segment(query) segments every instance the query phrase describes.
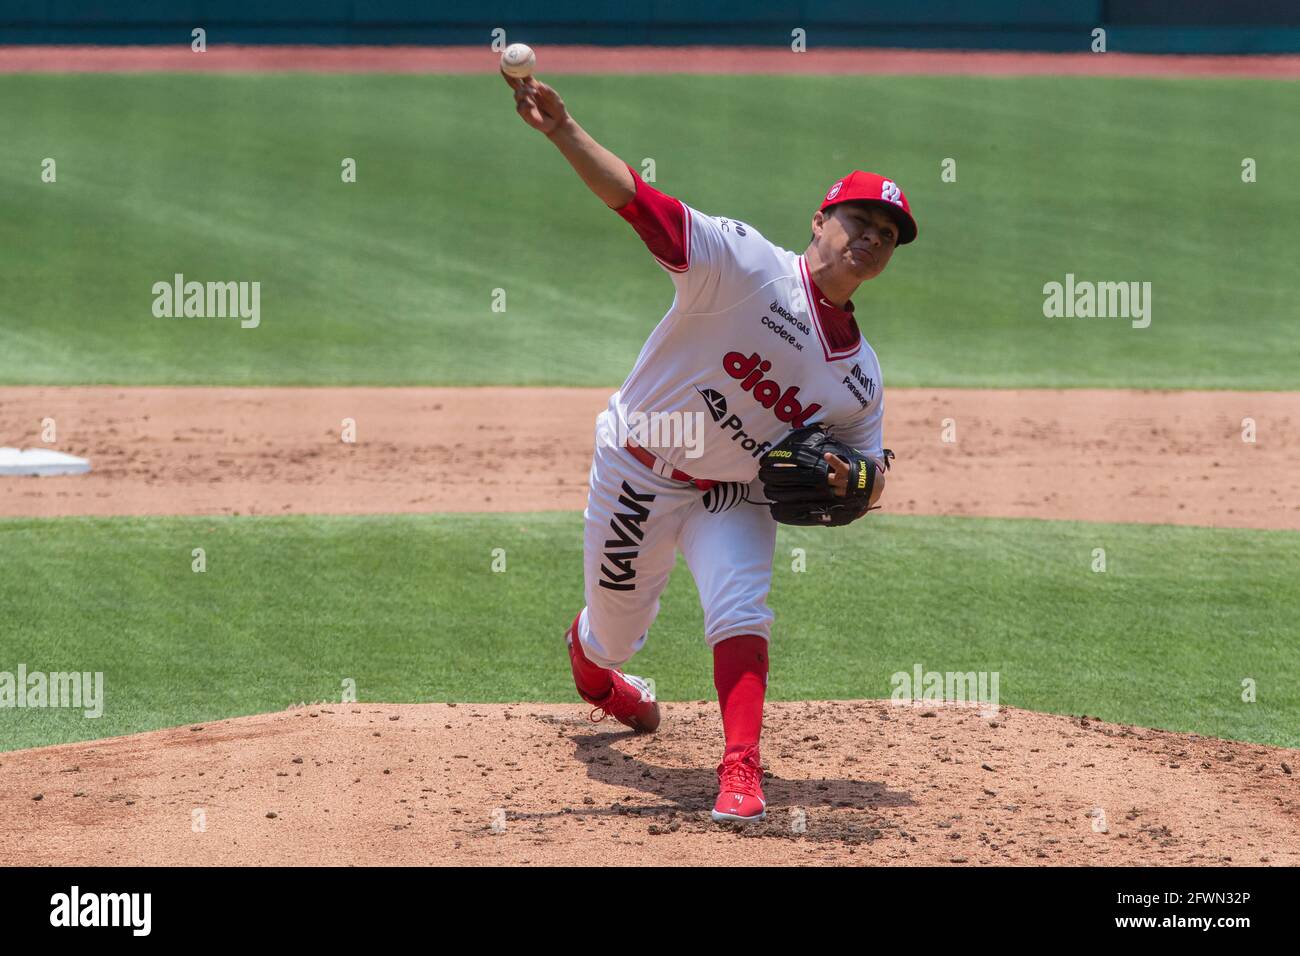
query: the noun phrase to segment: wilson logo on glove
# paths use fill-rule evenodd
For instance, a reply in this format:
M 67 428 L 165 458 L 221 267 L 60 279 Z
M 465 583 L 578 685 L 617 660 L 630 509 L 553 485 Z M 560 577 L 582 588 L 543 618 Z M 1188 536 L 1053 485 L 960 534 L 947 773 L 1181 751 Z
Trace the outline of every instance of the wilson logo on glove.
M 795 525 L 841 526 L 856 520 L 875 508 L 875 503 L 883 491 L 883 479 L 894 453 L 885 448 L 879 461 L 829 436 L 820 423 L 794 430 L 774 449 L 763 455 L 760 461 L 759 477 L 773 518 L 780 523 Z M 840 492 L 831 484 L 832 470 L 825 457 L 828 453 L 840 459 L 849 469 L 849 480 Z

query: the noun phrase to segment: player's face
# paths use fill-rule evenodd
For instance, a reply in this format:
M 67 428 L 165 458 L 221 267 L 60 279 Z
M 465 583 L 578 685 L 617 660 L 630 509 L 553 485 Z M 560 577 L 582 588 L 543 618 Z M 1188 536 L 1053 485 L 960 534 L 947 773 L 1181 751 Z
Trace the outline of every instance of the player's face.
M 878 206 L 848 202 L 832 207 L 828 214 L 820 212 L 814 215 L 813 226 L 814 238 L 825 262 L 833 263 L 861 282 L 874 278 L 885 269 L 895 248 L 898 236 L 898 229 L 892 217 Z

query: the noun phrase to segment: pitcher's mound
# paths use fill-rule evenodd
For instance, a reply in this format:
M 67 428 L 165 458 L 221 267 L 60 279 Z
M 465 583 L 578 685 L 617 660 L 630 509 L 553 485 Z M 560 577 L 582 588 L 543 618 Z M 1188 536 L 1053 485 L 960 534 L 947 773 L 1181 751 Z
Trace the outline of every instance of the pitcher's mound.
M 745 830 L 710 822 L 722 733 L 715 703 L 666 703 L 659 734 L 643 738 L 609 722 L 592 726 L 579 705 L 330 704 L 99 741 L 0 754 L 0 864 L 725 864 L 1300 864 L 1300 803 L 1292 771 L 1300 752 L 1003 708 L 992 718 L 964 708 L 925 708 L 861 701 L 769 703 L 764 741 L 769 819 Z

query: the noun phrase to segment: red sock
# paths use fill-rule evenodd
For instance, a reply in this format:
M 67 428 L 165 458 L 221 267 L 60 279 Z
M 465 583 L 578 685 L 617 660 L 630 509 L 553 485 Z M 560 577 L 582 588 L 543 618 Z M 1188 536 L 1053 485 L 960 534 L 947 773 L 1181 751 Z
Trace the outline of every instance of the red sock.
M 571 626 L 573 646 L 575 652 L 571 656 L 572 668 L 576 685 L 580 691 L 592 697 L 601 698 L 608 693 L 612 685 L 612 677 L 609 671 L 590 661 L 585 656 L 578 635 L 578 627 L 581 610 Z
M 761 731 L 764 700 L 768 671 L 768 648 L 766 639 L 756 635 L 740 635 L 722 641 L 714 647 L 714 682 L 718 692 L 726 743 L 726 753 L 738 752 L 758 743 Z

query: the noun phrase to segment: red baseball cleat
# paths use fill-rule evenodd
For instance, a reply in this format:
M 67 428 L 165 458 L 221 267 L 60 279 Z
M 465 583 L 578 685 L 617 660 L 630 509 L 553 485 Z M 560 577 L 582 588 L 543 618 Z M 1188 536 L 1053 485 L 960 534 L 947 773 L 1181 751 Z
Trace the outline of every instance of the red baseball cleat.
M 720 792 L 711 814 L 713 821 L 757 822 L 765 817 L 765 801 L 762 788 L 763 773 L 760 760 L 759 748 L 755 745 L 743 751 L 726 755 L 717 769 L 720 785 Z
M 608 669 L 612 681 L 610 690 L 605 696 L 597 698 L 588 694 L 578 687 L 579 695 L 594 708 L 589 718 L 594 722 L 600 722 L 608 715 L 638 732 L 647 733 L 654 732 L 660 724 L 660 712 L 652 690 L 642 678 L 624 673 L 616 669 Z M 572 627 L 565 635 L 576 683 L 578 659 L 582 654 L 581 646 Z

